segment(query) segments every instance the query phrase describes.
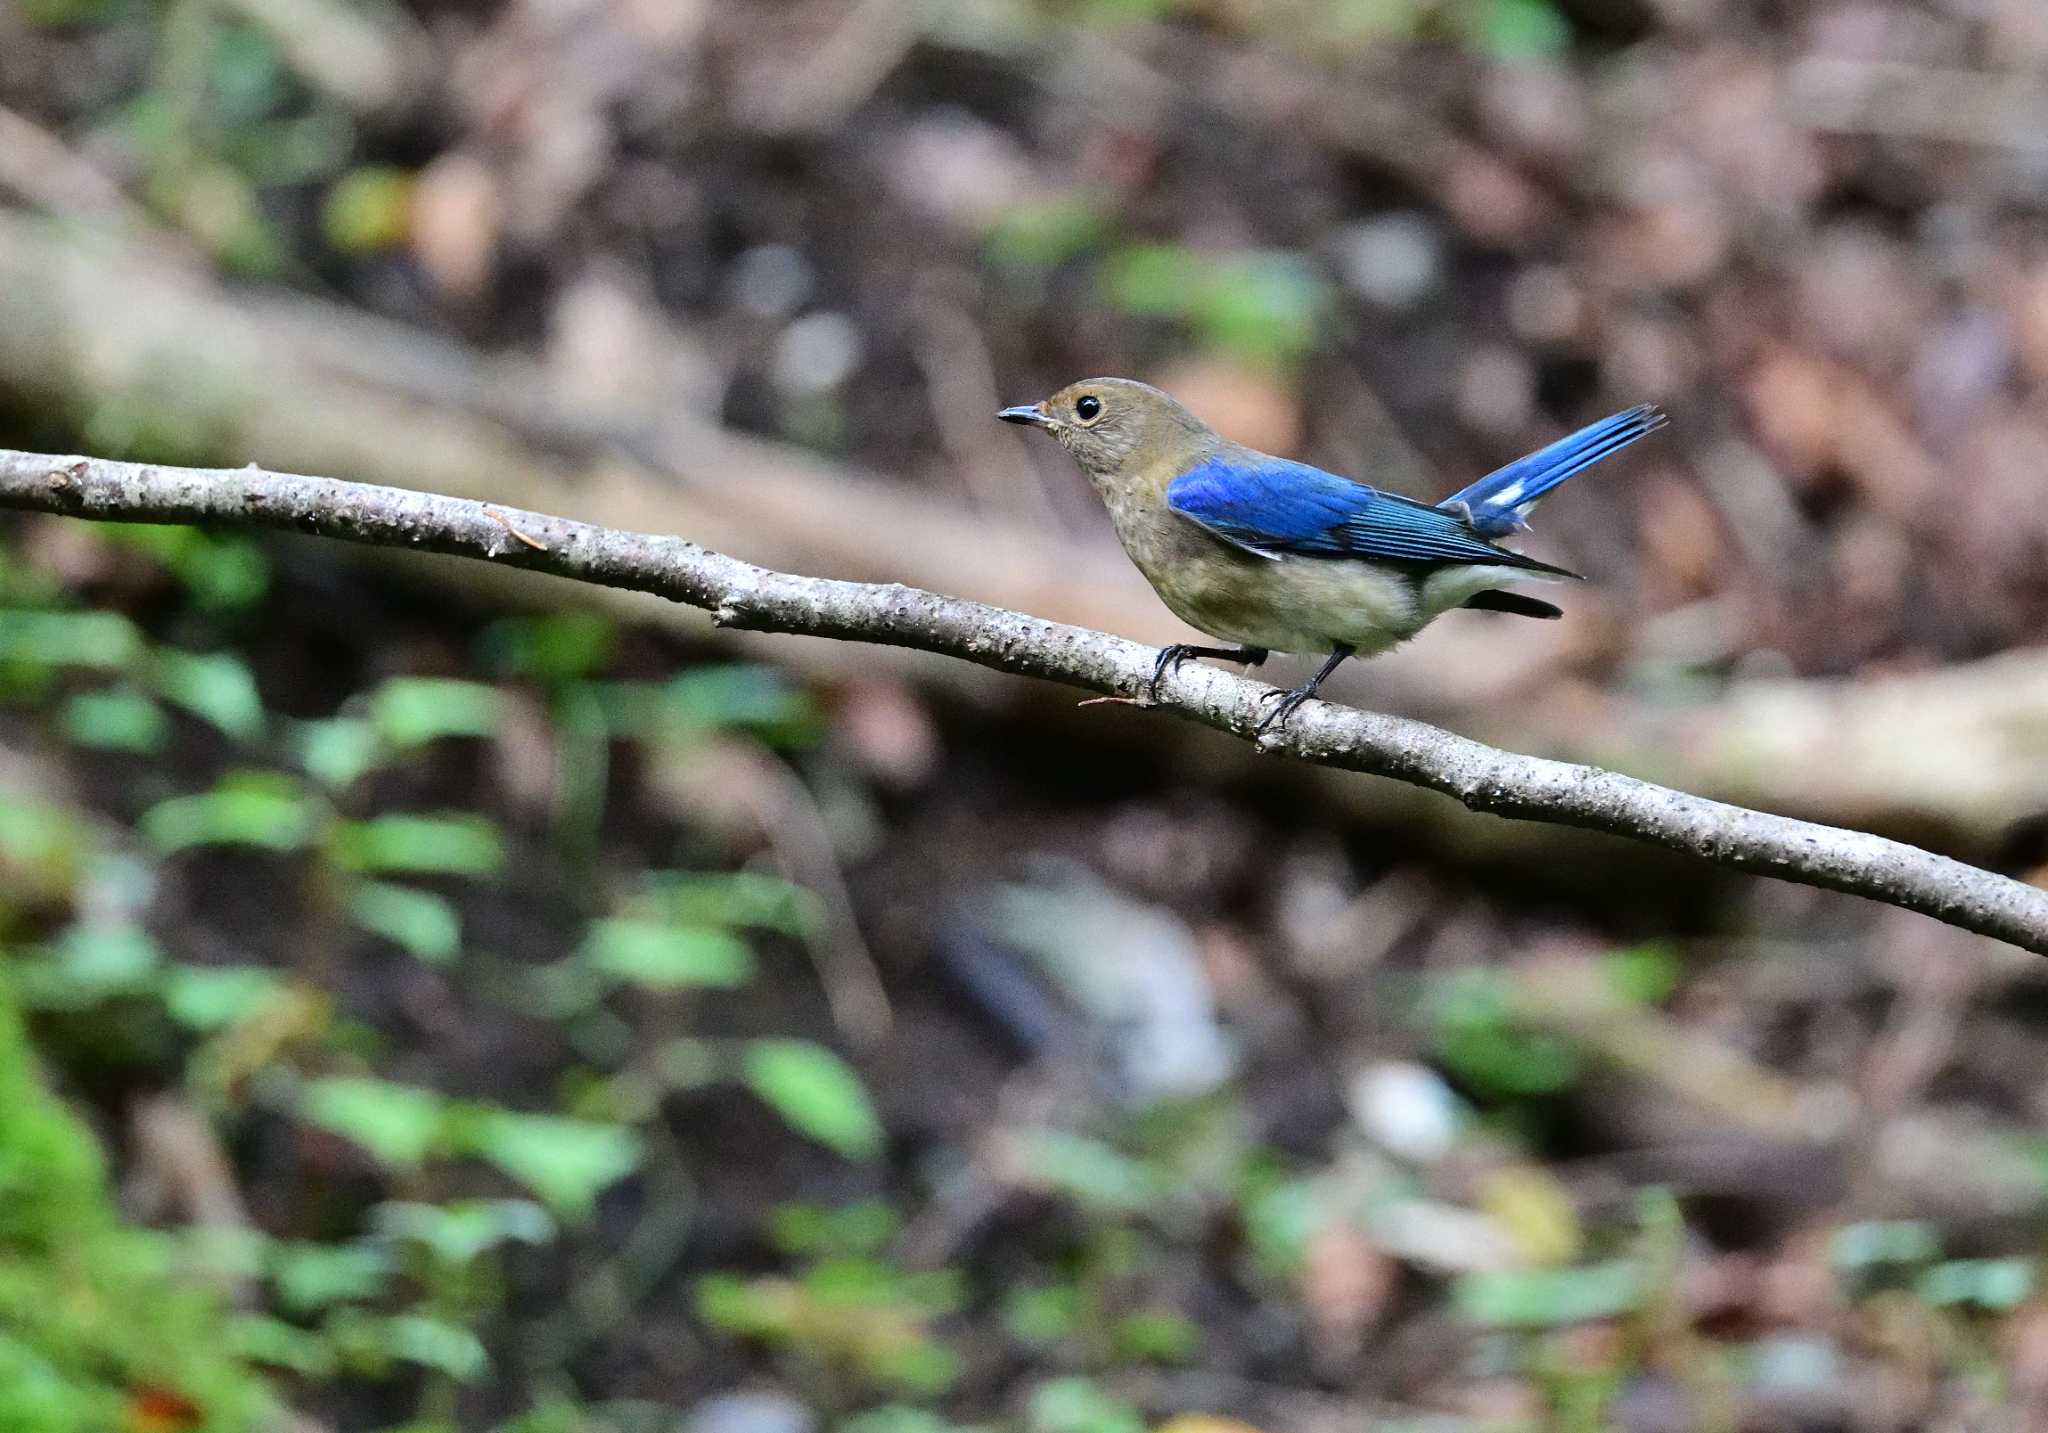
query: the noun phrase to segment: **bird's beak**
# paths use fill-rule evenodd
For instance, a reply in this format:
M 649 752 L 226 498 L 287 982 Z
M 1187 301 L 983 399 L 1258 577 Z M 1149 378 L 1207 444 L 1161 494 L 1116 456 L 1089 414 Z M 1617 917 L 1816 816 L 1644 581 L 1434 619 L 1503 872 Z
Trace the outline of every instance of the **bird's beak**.
M 1044 428 L 1050 426 L 1050 420 L 1044 409 L 1042 404 L 1009 406 L 999 411 L 996 416 L 1001 421 Z

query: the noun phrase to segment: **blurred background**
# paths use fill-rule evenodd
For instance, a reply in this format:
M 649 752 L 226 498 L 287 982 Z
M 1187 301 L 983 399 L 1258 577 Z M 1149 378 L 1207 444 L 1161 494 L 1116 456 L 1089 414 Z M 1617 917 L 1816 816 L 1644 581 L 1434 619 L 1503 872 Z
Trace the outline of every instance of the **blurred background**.
M 34 519 L 0 530 L 0 1424 L 10 1429 L 787 1433 L 2022 1429 L 2048 1418 L 2048 966 L 1918 918 L 1578 834 L 1481 818 L 1413 789 L 1253 758 L 1241 742 L 956 663 L 808 640 L 714 637 L 694 613 L 461 563 L 269 538 Z M 1331 691 L 1522 750 L 1597 762 L 1742 803 L 1878 830 L 2048 882 L 2048 6 L 2020 0 L 0 0 L 0 445 L 326 473 L 683 534 L 771 567 L 923 585 L 1160 642 L 1184 635 L 1126 566 L 1087 487 L 1054 447 L 991 422 L 994 409 L 1103 372 L 1158 382 L 1232 436 L 1430 499 L 1607 411 L 1652 400 L 1674 424 L 1548 502 L 1529 550 L 1589 574 L 1557 624 L 1461 613 Z

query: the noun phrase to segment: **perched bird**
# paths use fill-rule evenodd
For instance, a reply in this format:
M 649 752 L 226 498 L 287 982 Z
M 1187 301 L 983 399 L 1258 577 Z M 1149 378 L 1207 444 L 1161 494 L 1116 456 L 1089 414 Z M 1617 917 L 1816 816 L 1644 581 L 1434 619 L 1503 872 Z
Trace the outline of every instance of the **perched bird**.
M 1577 574 L 1496 545 L 1494 540 L 1527 528 L 1526 516 L 1544 495 L 1574 475 L 1665 424 L 1664 414 L 1649 404 L 1618 413 L 1496 471 L 1433 506 L 1225 440 L 1161 390 L 1129 379 L 1099 378 L 1073 384 L 1037 404 L 1004 408 L 997 418 L 1044 429 L 1070 453 L 1104 500 L 1121 544 L 1170 610 L 1201 632 L 1239 644 L 1236 649 L 1177 644 L 1161 651 L 1150 687 L 1155 698 L 1166 673 L 1190 657 L 1214 657 L 1258 665 L 1273 651 L 1329 654 L 1315 676 L 1283 696 L 1255 733 L 1285 722 L 1349 656 L 1380 653 L 1412 637 L 1446 610 L 1464 607 L 1549 619 L 1563 615 L 1557 606 L 1498 586 L 1518 580 L 1568 580 Z

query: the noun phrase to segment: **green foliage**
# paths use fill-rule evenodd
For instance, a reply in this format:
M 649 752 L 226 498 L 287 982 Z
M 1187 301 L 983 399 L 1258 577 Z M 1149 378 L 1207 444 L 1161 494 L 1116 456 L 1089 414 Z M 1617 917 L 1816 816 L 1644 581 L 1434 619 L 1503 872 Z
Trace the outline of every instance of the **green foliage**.
M 704 1277 L 697 1286 L 697 1310 L 707 1323 L 737 1337 L 758 1341 L 797 1360 L 822 1362 L 827 1377 L 850 1387 L 932 1397 L 947 1390 L 960 1373 L 960 1357 L 933 1336 L 930 1322 L 961 1307 L 965 1295 L 957 1276 L 949 1271 L 905 1272 L 879 1259 L 843 1256 L 818 1260 L 796 1277 L 747 1279 L 721 1273 Z
M 266 718 L 252 673 L 240 658 L 230 653 L 193 653 L 162 646 L 155 653 L 152 673 L 156 690 L 163 699 L 211 723 L 229 737 L 249 742 L 259 736 Z
M 211 792 L 166 799 L 145 812 L 139 823 L 140 832 L 160 854 L 169 855 L 195 846 L 243 846 L 285 855 L 305 849 L 314 838 L 320 810 L 296 781 L 281 772 L 245 771 L 225 775 Z
M 286 988 L 274 971 L 259 967 L 200 967 L 179 964 L 164 967 L 158 990 L 171 1017 L 186 1029 L 206 1033 L 223 1030 L 249 1020 L 278 1000 Z
M 1617 1260 L 1575 1268 L 1498 1270 L 1461 1275 L 1453 1287 L 1453 1303 L 1459 1313 L 1470 1322 L 1490 1327 L 1544 1328 L 1614 1317 L 1641 1307 L 1646 1295 L 1642 1266 L 1634 1260 Z
M 1112 304 L 1130 314 L 1192 324 L 1208 344 L 1255 361 L 1282 364 L 1299 358 L 1314 345 L 1334 301 L 1328 282 L 1301 256 L 1276 252 L 1206 255 L 1174 245 L 1130 245 L 1112 254 L 1105 271 L 1106 296 Z
M 1027 1404 L 1025 1422 L 1028 1433 L 1144 1433 L 1145 1425 L 1137 1410 L 1109 1393 L 1094 1381 L 1080 1376 L 1048 1380 L 1033 1389 Z
M 149 755 L 162 751 L 170 735 L 169 723 L 154 700 L 131 687 L 121 687 L 75 693 L 66 700 L 59 719 L 66 739 L 75 745 Z
M 957 1424 L 925 1409 L 902 1404 L 887 1404 L 843 1420 L 837 1425 L 838 1433 L 990 1433 L 986 1426 Z
M 639 1167 L 642 1144 L 636 1132 L 613 1124 L 500 1110 L 479 1110 L 468 1124 L 463 1145 L 530 1189 L 555 1212 L 570 1222 L 585 1222 L 592 1216 L 597 1195 Z
M 1086 1208 L 1113 1215 L 1132 1215 L 1152 1209 L 1171 1198 L 1176 1189 L 1170 1173 L 1128 1156 L 1098 1140 L 1058 1130 L 1036 1130 L 1021 1134 L 1023 1164 L 1044 1187 L 1068 1195 Z
M 1086 196 L 1070 195 L 1016 206 L 1003 215 L 987 238 L 985 251 L 991 266 L 1023 275 L 1041 275 L 1078 256 L 1101 247 L 1109 234 L 1109 222 L 1102 205 Z
M 566 611 L 532 618 L 506 618 L 490 624 L 478 645 L 484 665 L 504 674 L 531 677 L 547 683 L 592 676 L 609 662 L 617 646 L 615 626 L 597 613 Z
M 533 1192 L 561 1217 L 577 1223 L 590 1218 L 597 1194 L 638 1167 L 641 1143 L 632 1131 L 612 1124 L 516 1111 L 450 1100 L 433 1091 L 365 1076 L 332 1076 L 307 1083 L 297 1104 L 301 1116 L 352 1140 L 384 1164 L 398 1170 L 416 1170 L 430 1158 L 474 1155 L 492 1164 Z
M 594 921 L 577 956 L 607 980 L 664 990 L 692 987 L 736 988 L 746 983 L 755 974 L 751 948 L 726 930 L 623 919 Z
M 406 677 L 389 680 L 379 689 L 371 703 L 373 727 L 391 747 L 405 751 L 445 737 L 488 738 L 496 733 L 504 707 L 498 689 L 487 684 L 451 678 Z
M 0 609 L 0 668 L 20 669 L 11 676 L 53 668 L 78 668 L 107 671 L 125 671 L 135 668 L 147 646 L 140 632 L 127 618 L 111 612 Z
M 376 1228 L 387 1238 L 413 1242 L 429 1250 L 435 1258 L 451 1266 L 466 1267 L 492 1251 L 511 1243 L 539 1246 L 552 1242 L 558 1232 L 554 1221 L 543 1207 L 526 1200 L 493 1199 L 461 1201 L 446 1205 L 400 1202 L 382 1204 L 375 1212 Z
M 1916 1283 L 1916 1293 L 1925 1303 L 1937 1307 L 1962 1305 L 1990 1311 L 2010 1311 L 2031 1297 L 2039 1283 L 2034 1261 L 2021 1258 L 1947 1260 L 1928 1269 Z
M 96 537 L 112 545 L 144 553 L 162 565 L 183 588 L 197 610 L 204 613 L 242 612 L 259 603 L 269 590 L 270 568 L 268 556 L 258 540 L 245 534 L 211 532 L 197 527 L 160 524 L 99 524 L 92 529 Z
M 793 1128 L 849 1159 L 869 1159 L 881 1154 L 886 1135 L 857 1074 L 833 1052 L 813 1042 L 789 1039 L 760 1039 L 747 1042 L 742 1060 L 745 1084 Z
M 358 166 L 342 176 L 329 191 L 321 214 L 323 231 L 330 246 L 343 253 L 368 253 L 399 247 L 408 238 L 415 178 L 407 171 L 384 165 Z
M 387 882 L 364 881 L 357 885 L 350 899 L 350 916 L 363 928 L 395 943 L 422 962 L 435 965 L 449 964 L 459 955 L 462 922 L 452 902 L 432 892 Z
M 1552 1035 L 1521 1030 L 1514 1024 L 1511 994 L 1497 972 L 1477 970 L 1460 973 L 1434 986 L 1425 1002 L 1425 1013 L 1433 1031 L 1436 1055 L 1450 1072 L 1485 1097 L 1513 1099 L 1549 1096 L 1569 1088 L 1578 1078 L 1579 1062 L 1571 1044 Z
M 446 1103 L 436 1092 L 370 1077 L 334 1076 L 311 1082 L 300 1095 L 299 1112 L 303 1118 L 352 1140 L 389 1167 L 414 1170 L 443 1146 L 447 1122 Z
M 1677 952 L 1666 942 L 1647 942 L 1610 954 L 1603 963 L 1607 983 L 1617 996 L 1634 1004 L 1655 1005 L 1667 999 L 1677 987 L 1682 972 Z
M 495 824 L 484 817 L 467 813 L 450 813 L 439 815 L 386 814 L 357 822 L 343 823 L 336 833 L 336 858 L 347 868 L 364 873 L 489 877 L 499 875 L 505 860 L 504 844 Z
M 346 716 L 298 724 L 295 736 L 298 761 L 307 773 L 331 791 L 342 791 L 376 767 L 382 754 L 376 727 L 366 719 Z
M 162 1237 L 123 1228 L 113 1210 L 94 1137 L 42 1088 L 10 997 L 0 988 L 0 1133 L 0 1428 L 28 1433 L 97 1433 L 132 1425 L 139 1402 L 157 1397 L 195 1411 L 196 1427 L 221 1433 L 257 1427 L 277 1414 L 261 1382 L 229 1349 L 225 1312 L 212 1292 L 173 1277 L 170 1245 Z

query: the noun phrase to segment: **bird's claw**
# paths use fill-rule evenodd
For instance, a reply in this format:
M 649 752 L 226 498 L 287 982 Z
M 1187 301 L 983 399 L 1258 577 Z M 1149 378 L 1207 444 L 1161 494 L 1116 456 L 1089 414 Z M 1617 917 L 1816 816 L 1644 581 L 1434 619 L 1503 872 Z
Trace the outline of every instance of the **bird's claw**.
M 1180 668 L 1197 650 L 1188 644 L 1170 644 L 1160 650 L 1148 688 L 1148 705 L 1159 703 L 1161 685 L 1170 672 L 1177 673 Z
M 1314 687 L 1302 687 L 1287 691 L 1269 693 L 1260 698 L 1260 702 L 1276 699 L 1273 710 L 1260 719 L 1252 734 L 1255 740 L 1261 739 L 1272 729 L 1284 726 L 1289 717 L 1304 704 L 1318 695 Z

